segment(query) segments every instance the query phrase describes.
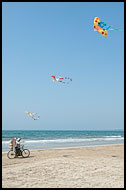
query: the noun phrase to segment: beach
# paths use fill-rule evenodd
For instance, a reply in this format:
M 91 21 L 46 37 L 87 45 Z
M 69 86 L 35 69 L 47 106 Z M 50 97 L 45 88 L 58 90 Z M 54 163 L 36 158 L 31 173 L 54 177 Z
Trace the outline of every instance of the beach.
M 13 159 L 7 159 L 7 153 L 2 153 L 2 187 L 5 188 L 80 188 L 124 188 L 124 145 L 107 145 L 105 146 L 92 146 L 88 147 L 68 148 L 53 149 L 39 150 L 31 150 L 29 158 L 24 158 L 20 157 Z

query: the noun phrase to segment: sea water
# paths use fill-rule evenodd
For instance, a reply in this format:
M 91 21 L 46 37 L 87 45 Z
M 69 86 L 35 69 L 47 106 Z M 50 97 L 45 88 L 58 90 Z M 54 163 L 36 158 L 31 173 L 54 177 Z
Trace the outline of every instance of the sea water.
M 69 130 L 62 130 L 64 131 L 58 130 L 3 130 L 2 133 L 2 152 L 6 152 L 9 151 L 9 143 L 11 139 L 16 137 L 16 138 L 20 137 L 22 139 L 21 142 L 25 146 L 23 147 L 27 148 L 31 150 L 38 149 L 45 149 L 60 148 L 75 147 L 86 146 L 103 145 L 122 144 L 124 143 L 124 131 L 120 130 L 110 131 L 85 131 L 79 130 L 81 131 Z

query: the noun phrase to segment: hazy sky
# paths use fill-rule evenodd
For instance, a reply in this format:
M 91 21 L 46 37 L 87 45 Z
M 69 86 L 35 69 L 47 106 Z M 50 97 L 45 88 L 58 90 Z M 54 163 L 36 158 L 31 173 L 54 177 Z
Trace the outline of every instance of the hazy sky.
M 124 124 L 124 2 L 111 2 L 101 3 L 97 2 L 67 3 L 30 3 L 16 3 L 2 3 L 2 129 L 43 129 L 51 130 L 55 129 L 64 130 L 83 130 L 98 129 L 102 130 L 113 129 L 122 129 Z M 118 28 L 123 31 L 109 31 L 106 38 L 98 33 L 93 31 L 93 20 L 97 15 L 101 20 L 112 26 L 111 28 Z M 56 74 L 65 77 L 70 77 L 74 80 L 68 85 L 53 82 L 50 76 Z M 36 121 L 33 120 L 25 114 L 25 111 L 36 112 L 40 113 L 40 119 Z

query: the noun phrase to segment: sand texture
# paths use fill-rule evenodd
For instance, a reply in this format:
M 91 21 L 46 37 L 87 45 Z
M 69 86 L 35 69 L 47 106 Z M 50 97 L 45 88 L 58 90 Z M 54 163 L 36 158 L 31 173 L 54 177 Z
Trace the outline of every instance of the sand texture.
M 24 158 L 20 157 L 13 159 L 7 159 L 7 153 L 2 153 L 2 187 L 5 188 L 80 188 L 124 188 L 124 145 L 111 145 L 109 146 L 103 146 L 72 148 L 62 149 L 36 150 L 32 150 L 29 158 Z

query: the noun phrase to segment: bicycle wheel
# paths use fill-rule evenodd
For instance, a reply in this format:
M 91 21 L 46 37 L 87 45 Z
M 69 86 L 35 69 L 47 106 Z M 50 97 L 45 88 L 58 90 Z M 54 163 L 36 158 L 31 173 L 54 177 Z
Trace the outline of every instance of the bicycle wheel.
M 26 158 L 29 157 L 30 153 L 31 152 L 27 149 L 24 149 L 22 152 L 22 157 Z
M 10 159 L 12 159 L 16 157 L 15 151 L 11 150 L 7 153 L 7 157 Z

